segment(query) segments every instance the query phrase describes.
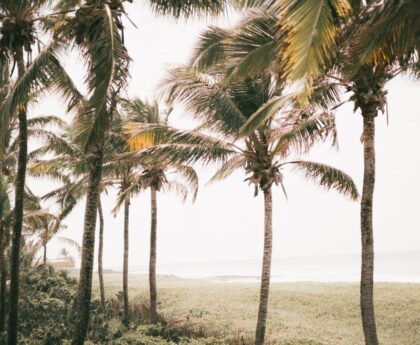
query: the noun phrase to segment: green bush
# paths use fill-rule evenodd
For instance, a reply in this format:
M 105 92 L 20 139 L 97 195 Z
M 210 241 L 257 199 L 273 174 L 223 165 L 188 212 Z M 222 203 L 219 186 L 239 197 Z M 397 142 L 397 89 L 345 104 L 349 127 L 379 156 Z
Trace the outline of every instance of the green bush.
M 19 320 L 20 344 L 28 344 L 57 345 L 62 344 L 65 339 L 70 339 L 73 328 L 75 315 L 74 305 L 76 298 L 77 281 L 69 275 L 67 271 L 55 271 L 53 267 L 42 265 L 27 271 L 22 274 L 21 281 L 21 297 L 19 303 Z M 107 304 L 104 309 L 98 300 L 91 301 L 91 321 L 89 327 L 88 339 L 93 342 L 103 344 L 112 339 L 112 335 L 108 325 L 109 321 L 117 312 L 112 310 L 113 306 Z
M 19 330 L 22 337 L 31 339 L 32 345 L 41 340 L 45 344 L 61 344 L 61 340 L 70 337 L 72 309 L 75 296 L 76 286 L 76 281 L 68 275 L 66 271 L 55 272 L 51 266 L 40 266 L 26 272 L 22 276 L 21 287 L 22 291 L 19 303 L 19 317 L 20 319 Z

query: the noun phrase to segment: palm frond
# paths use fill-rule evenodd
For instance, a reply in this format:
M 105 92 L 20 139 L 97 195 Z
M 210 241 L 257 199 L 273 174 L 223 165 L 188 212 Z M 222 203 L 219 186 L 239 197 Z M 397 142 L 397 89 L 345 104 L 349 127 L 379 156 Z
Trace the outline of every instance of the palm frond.
M 190 61 L 190 65 L 194 68 L 196 72 L 202 72 L 207 70 L 212 67 L 217 65 L 223 60 L 225 56 L 224 51 L 224 42 L 229 35 L 228 31 L 217 27 L 211 26 L 202 34 L 201 34 L 198 45 L 195 48 L 194 55 Z
M 231 158 L 225 162 L 223 164 L 212 177 L 209 181 L 208 184 L 210 184 L 224 180 L 237 170 L 245 167 L 246 163 L 246 157 L 245 157 L 241 155 L 238 155 Z
M 56 51 L 61 48 L 58 44 L 53 43 L 42 51 L 30 65 L 27 69 L 24 75 L 15 82 L 6 98 L 0 107 L 0 123 L 3 128 L 7 128 L 11 116 L 14 116 L 20 107 L 27 105 L 30 101 L 35 91 L 39 93 L 44 92 L 48 89 L 58 91 L 71 103 L 78 103 L 81 96 L 69 77 L 61 65 L 59 59 L 56 55 Z M 3 131 L 0 131 L 0 135 L 4 135 Z M 0 141 L 4 143 L 4 138 Z
M 231 35 L 226 38 L 224 46 L 226 58 L 227 82 L 231 79 L 238 78 L 246 78 L 250 76 L 258 76 L 264 73 L 276 73 L 278 76 L 285 73 L 278 67 L 281 65 L 280 58 L 285 47 L 284 36 L 284 30 L 280 25 L 277 17 L 273 12 L 257 9 L 249 12 L 246 18 L 235 27 Z
M 27 120 L 27 124 L 29 128 L 34 127 L 50 125 L 56 126 L 60 128 L 64 128 L 67 124 L 64 120 L 57 116 L 53 115 L 44 115 L 42 116 L 38 116 Z
M 238 129 L 245 123 L 246 118 L 232 98 L 229 89 L 221 87 L 220 80 L 217 80 L 217 76 L 198 74 L 191 69 L 183 67 L 170 71 L 170 76 L 165 82 L 165 86 L 163 89 L 163 96 L 165 100 L 171 103 L 176 101 L 185 106 L 188 111 L 196 118 L 206 123 L 208 129 L 220 130 L 227 134 L 236 134 Z
M 87 150 L 101 138 L 109 127 L 111 122 L 114 109 L 115 99 L 119 91 L 127 81 L 128 77 L 128 64 L 130 60 L 121 38 L 116 22 L 115 15 L 107 3 L 103 7 L 95 11 L 100 27 L 96 27 L 97 36 L 88 44 L 84 48 L 84 55 L 88 63 L 89 74 L 87 80 L 88 90 L 91 95 L 89 99 L 79 111 L 79 129 L 78 137 L 82 139 L 85 143 L 85 149 Z
M 181 178 L 183 182 L 182 183 L 187 190 L 187 194 L 190 189 L 192 193 L 192 200 L 194 203 L 197 197 L 199 186 L 199 180 L 198 176 L 196 172 L 192 167 L 185 165 L 181 164 L 177 164 L 172 167 L 175 171 L 176 175 L 177 175 Z
M 221 0 L 149 0 L 152 10 L 160 14 L 167 15 L 171 15 L 177 18 L 182 17 L 186 17 L 186 18 L 203 15 L 216 15 L 222 12 L 226 7 L 229 2 L 234 3 L 233 1 Z
M 283 163 L 282 166 L 289 164 L 293 165 L 298 170 L 302 171 L 308 179 L 312 180 L 325 189 L 334 189 L 343 194 L 349 197 L 353 200 L 357 200 L 359 198 L 359 194 L 356 185 L 350 176 L 342 171 L 331 166 L 315 162 L 298 160 L 300 161 L 294 161 Z
M 241 127 L 239 131 L 240 135 L 248 135 L 264 125 L 268 121 L 274 118 L 280 111 L 284 109 L 289 102 L 293 100 L 294 96 L 293 94 L 290 94 L 282 96 L 277 96 L 273 97 L 267 102 L 260 107 L 249 118 L 245 124 Z
M 402 65 L 414 55 L 416 49 L 419 50 L 418 34 L 420 27 L 418 23 L 418 18 L 420 14 L 419 6 L 415 0 L 401 1 L 391 0 L 384 2 L 374 2 L 367 7 L 362 15 L 364 19 L 361 24 L 356 27 L 350 39 L 350 56 L 354 57 L 357 63 L 353 64 L 351 72 L 355 73 L 358 66 L 371 63 L 377 65 L 391 64 L 398 59 Z
M 206 146 L 194 144 L 163 144 L 152 148 L 141 151 L 135 154 L 138 162 L 146 165 L 155 163 L 156 159 L 165 164 L 171 165 L 176 164 L 186 164 L 190 165 L 200 161 L 204 165 L 216 162 L 223 162 L 231 156 L 237 153 L 235 150 L 219 146 Z
M 178 181 L 169 181 L 163 185 L 163 191 L 166 192 L 172 192 L 180 196 L 183 202 L 185 202 L 188 196 L 189 191 L 186 185 Z M 195 195 L 193 198 L 195 199 Z
M 337 52 L 336 45 L 336 41 L 338 37 L 340 21 L 352 11 L 352 1 L 348 0 L 284 0 L 285 15 L 282 17 L 290 31 L 288 37 L 288 47 L 286 51 L 287 58 L 290 62 L 290 79 L 295 80 L 304 79 L 306 83 L 312 84 L 312 78 L 321 75 L 324 70 L 333 62 Z
M 321 141 L 332 140 L 332 144 L 335 145 L 337 136 L 334 116 L 327 113 L 319 113 L 304 119 L 300 119 L 291 125 L 291 126 L 284 123 L 274 130 L 273 130 L 270 141 L 275 144 L 274 145 L 271 151 L 274 155 L 278 155 L 284 158 L 292 151 L 298 154 L 302 154 L 307 153 L 314 144 Z

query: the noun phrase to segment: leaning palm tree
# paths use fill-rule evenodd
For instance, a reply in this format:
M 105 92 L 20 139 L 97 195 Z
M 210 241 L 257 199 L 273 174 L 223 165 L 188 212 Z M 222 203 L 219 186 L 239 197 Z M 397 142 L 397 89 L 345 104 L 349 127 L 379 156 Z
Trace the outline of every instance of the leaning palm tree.
M 157 299 L 156 265 L 157 259 L 157 227 L 158 211 L 157 200 L 158 192 L 163 191 L 173 191 L 181 195 L 182 198 L 185 202 L 189 189 L 193 195 L 193 200 L 195 200 L 198 189 L 198 178 L 194 169 L 187 165 L 181 160 L 176 163 L 171 163 L 157 156 L 153 159 L 153 163 L 149 158 L 145 164 L 141 159 L 139 161 L 141 169 L 135 174 L 131 174 L 130 183 L 121 191 L 119 204 L 145 189 L 149 189 L 151 197 L 151 221 L 150 244 L 149 273 L 150 307 L 151 322 L 158 322 Z M 169 112 L 161 112 L 157 102 L 149 103 L 136 98 L 122 102 L 122 107 L 127 119 L 124 129 L 125 133 L 129 133 L 139 126 L 143 126 L 147 128 L 159 128 L 168 126 L 168 120 Z M 136 137 L 130 138 L 130 147 L 132 151 L 139 152 L 141 156 L 143 151 L 155 146 L 163 144 L 162 138 L 146 135 L 141 138 Z M 121 159 L 131 159 L 133 155 L 129 155 Z
M 88 191 L 89 161 L 89 155 L 85 152 L 83 144 L 76 140 L 71 131 L 71 125 L 60 126 L 62 131 L 61 135 L 50 135 L 47 140 L 46 144 L 31 152 L 29 156 L 32 160 L 29 170 L 32 176 L 50 178 L 62 182 L 61 186 L 43 195 L 42 199 L 46 200 L 53 199 L 60 205 L 60 212 L 58 217 L 61 222 L 70 214 L 75 207 L 86 195 Z M 107 135 L 107 140 L 104 152 L 104 163 L 105 167 L 102 167 L 102 173 L 106 178 L 102 180 L 100 189 L 101 193 L 114 183 L 109 177 L 114 176 L 117 166 L 113 165 L 110 161 L 113 157 L 115 150 L 115 135 Z M 100 297 L 102 306 L 105 306 L 105 291 L 103 275 L 104 218 L 101 199 L 99 195 L 98 200 L 99 232 L 98 255 L 98 270 Z M 121 137 L 119 141 L 124 141 Z
M 69 2 L 61 1 L 58 6 L 64 14 L 55 36 L 58 40 L 66 42 L 71 38 L 71 44 L 79 50 L 86 63 L 88 71 L 87 84 L 89 99 L 79 105 L 76 124 L 73 134 L 78 141 L 82 143 L 89 158 L 88 187 L 85 212 L 81 264 L 77 297 L 77 314 L 75 322 L 72 344 L 77 345 L 83 344 L 87 333 L 90 316 L 95 235 L 98 201 L 101 183 L 105 134 L 111 122 L 116 106 L 116 98 L 127 82 L 129 57 L 122 41 L 121 25 L 121 16 L 124 11 L 123 2 L 95 1 L 87 0 L 74 2 L 74 11 L 69 10 Z
M 242 169 L 247 175 L 247 181 L 254 186 L 256 196 L 260 190 L 264 196 L 265 219 L 264 224 L 264 251 L 262 269 L 260 297 L 255 344 L 264 344 L 270 277 L 272 243 L 272 187 L 277 184 L 283 186 L 283 172 L 289 167 L 302 172 L 310 179 L 317 181 L 323 187 L 336 189 L 355 200 L 358 196 L 356 188 L 350 177 L 341 171 L 327 165 L 300 159 L 286 160 L 294 153 L 301 154 L 306 153 L 315 143 L 335 137 L 335 128 L 333 118 L 328 113 L 312 114 L 314 109 L 295 110 L 293 98 L 284 94 L 285 83 L 270 76 L 225 82 L 220 76 L 219 71 L 198 74 L 186 68 L 181 68 L 173 72 L 167 83 L 167 91 L 170 99 L 179 101 L 202 122 L 200 129 L 216 133 L 214 137 L 204 134 L 200 131 L 182 131 L 163 126 L 134 125 L 128 130 L 131 135 L 130 143 L 134 146 L 150 138 L 165 143 L 146 151 L 153 157 L 160 157 L 170 162 L 178 162 L 185 158 L 191 163 L 199 159 L 209 162 L 213 159 L 222 160 L 223 164 L 211 180 L 216 181 L 224 179 L 238 169 Z

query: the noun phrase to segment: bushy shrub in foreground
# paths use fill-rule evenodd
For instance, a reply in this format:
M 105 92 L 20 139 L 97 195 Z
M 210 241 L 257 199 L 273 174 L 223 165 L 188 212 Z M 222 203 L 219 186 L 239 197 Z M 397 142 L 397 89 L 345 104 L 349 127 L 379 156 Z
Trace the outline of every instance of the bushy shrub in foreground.
M 29 338 L 34 342 L 38 340 L 42 341 L 46 344 L 60 344 L 61 340 L 69 337 L 71 329 L 71 320 L 73 304 L 76 290 L 76 280 L 70 277 L 67 272 L 63 271 L 55 272 L 52 267 L 43 265 L 30 270 L 22 275 L 21 286 L 22 293 L 19 303 L 19 333 L 25 338 Z
M 64 339 L 70 339 L 73 327 L 73 323 L 75 312 L 74 307 L 77 285 L 76 279 L 70 277 L 67 271 L 55 271 L 53 267 L 47 265 L 43 265 L 31 269 L 23 273 L 21 279 L 21 297 L 19 303 L 19 322 L 20 344 L 30 344 L 57 345 L 62 344 Z M 116 313 L 108 308 L 102 308 L 98 300 L 93 300 L 91 307 L 91 320 L 89 332 L 89 339 L 102 344 L 112 339 L 108 325 L 108 321 Z

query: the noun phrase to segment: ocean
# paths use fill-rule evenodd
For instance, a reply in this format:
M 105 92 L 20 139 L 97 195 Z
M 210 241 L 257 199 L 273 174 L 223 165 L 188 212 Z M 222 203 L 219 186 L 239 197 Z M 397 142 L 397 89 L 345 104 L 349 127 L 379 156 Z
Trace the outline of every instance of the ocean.
M 356 282 L 360 280 L 360 256 L 355 254 L 347 255 L 332 255 L 297 257 L 273 258 L 271 272 L 272 282 L 295 282 L 302 281 L 325 282 Z M 207 278 L 215 281 L 232 282 L 258 282 L 262 263 L 258 260 L 238 260 L 236 261 L 228 261 L 193 263 L 158 264 L 157 273 L 163 275 L 171 275 L 184 278 Z M 414 252 L 399 252 L 377 253 L 375 259 L 375 281 L 382 282 L 403 282 L 420 283 L 420 251 Z M 147 266 L 130 267 L 130 274 L 147 274 Z M 113 269 L 119 271 L 120 269 Z

